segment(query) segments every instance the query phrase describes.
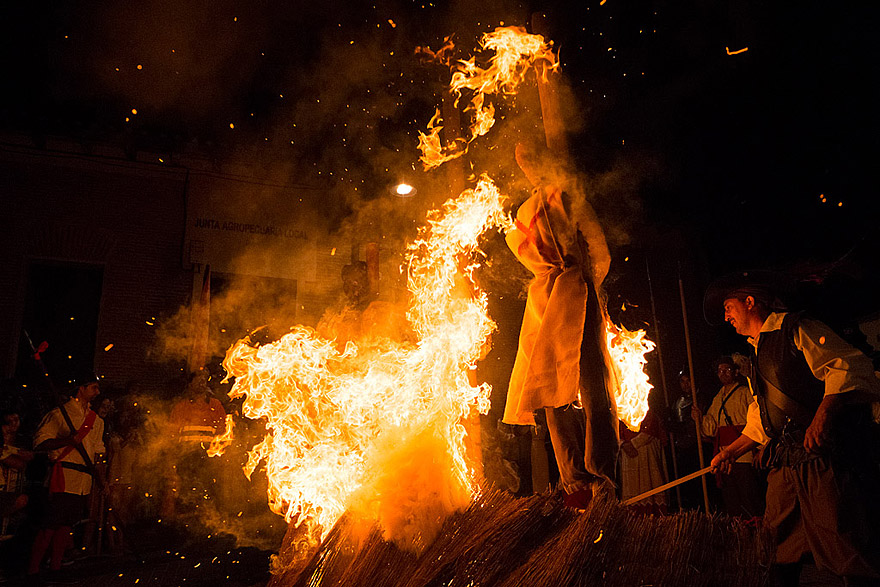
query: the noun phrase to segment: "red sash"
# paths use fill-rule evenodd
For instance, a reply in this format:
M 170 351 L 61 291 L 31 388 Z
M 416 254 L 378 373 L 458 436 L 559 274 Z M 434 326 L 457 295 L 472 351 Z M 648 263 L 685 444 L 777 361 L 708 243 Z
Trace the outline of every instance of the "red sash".
M 59 493 L 65 491 L 65 482 L 62 461 L 67 456 L 76 448 L 91 431 L 97 417 L 97 413 L 89 409 L 82 425 L 77 431 L 74 437 L 75 444 L 64 448 L 57 458 L 52 469 L 49 486 L 50 493 Z
M 719 426 L 716 432 L 714 444 L 714 454 L 717 454 L 721 448 L 729 445 L 741 435 L 744 425 L 731 425 L 727 426 Z

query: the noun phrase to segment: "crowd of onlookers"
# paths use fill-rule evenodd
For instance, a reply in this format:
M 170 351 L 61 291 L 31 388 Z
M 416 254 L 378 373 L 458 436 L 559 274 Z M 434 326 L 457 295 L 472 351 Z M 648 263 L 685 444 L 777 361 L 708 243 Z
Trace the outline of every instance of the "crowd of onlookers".
M 150 514 L 151 503 L 134 483 L 134 462 L 143 450 L 147 423 L 146 412 L 139 407 L 138 401 L 124 394 L 101 394 L 91 402 L 91 408 L 104 423 L 101 440 L 107 450 L 98 455 L 94 464 L 102 471 L 107 489 L 88 492 L 78 519 L 73 546 L 64 554 L 67 560 L 103 552 L 121 552 L 124 547 L 122 540 L 122 524 L 113 524 L 107 515 L 131 521 Z M 2 451 L 0 455 L 0 555 L 0 577 L 17 574 L 22 571 L 32 543 L 48 507 L 48 483 L 52 473 L 51 450 L 34 446 L 34 438 L 44 417 L 12 389 L 2 399 L 6 405 L 0 414 L 2 421 Z
M 119 555 L 127 551 L 126 528 L 142 524 L 165 527 L 170 533 L 198 517 L 206 517 L 206 506 L 217 510 L 220 502 L 235 515 L 242 509 L 231 494 L 244 484 L 226 483 L 229 488 L 220 488 L 227 476 L 238 474 L 244 482 L 239 463 L 243 447 L 235 455 L 209 459 L 205 451 L 214 435 L 223 432 L 226 410 L 213 391 L 201 372 L 170 384 L 177 389 L 168 402 L 141 393 L 135 385 L 125 390 L 99 389 L 100 380 L 88 378 L 64 389 L 63 407 L 55 406 L 48 394 L 20 385 L 6 385 L 1 396 L 2 448 L 0 455 L 0 580 L 7 576 L 45 574 L 48 560 L 54 573 L 74 560 L 100 554 Z M 58 515 L 66 520 L 60 528 L 71 537 L 59 547 L 44 533 L 56 531 Z M 73 422 L 73 432 L 59 415 L 61 409 Z M 86 385 L 95 386 L 95 398 L 84 392 Z M 82 486 L 76 475 L 88 479 L 88 486 Z M 91 421 L 81 415 L 92 411 L 95 415 Z M 78 455 L 85 446 L 88 459 Z

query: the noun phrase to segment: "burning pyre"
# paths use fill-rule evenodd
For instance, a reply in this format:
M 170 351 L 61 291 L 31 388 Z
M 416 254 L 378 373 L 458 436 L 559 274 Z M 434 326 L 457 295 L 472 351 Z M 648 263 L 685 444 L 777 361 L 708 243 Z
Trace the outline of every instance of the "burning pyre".
M 407 316 L 417 338 L 409 343 L 369 335 L 340 347 L 308 327 L 297 326 L 275 343 L 253 347 L 246 338 L 229 350 L 223 366 L 236 379 L 230 396 L 245 396 L 242 413 L 251 419 L 265 418 L 269 435 L 251 451 L 246 471 L 249 475 L 263 461 L 267 469 L 271 504 L 274 510 L 298 524 L 307 521 L 328 531 L 343 512 L 349 509 L 380 523 L 388 538 L 415 549 L 428 542 L 448 514 L 467 505 L 477 488 L 463 451 L 465 432 L 462 421 L 474 406 L 484 414 L 488 409 L 488 385 L 471 386 L 466 373 L 477 360 L 495 324 L 488 316 L 486 295 L 471 281 L 478 237 L 489 228 L 507 226 L 501 193 L 486 178 L 429 216 L 428 225 L 408 250 L 408 286 L 413 298 Z
M 427 223 L 407 250 L 405 268 L 410 299 L 405 317 L 412 331 L 411 337 L 388 337 L 372 331 L 343 343 L 326 337 L 311 328 L 296 326 L 275 342 L 261 345 L 244 338 L 228 350 L 223 366 L 235 381 L 230 397 L 244 397 L 242 412 L 247 418 L 264 419 L 269 433 L 248 455 L 247 475 L 264 463 L 269 479 L 269 499 L 273 510 L 303 529 L 302 535 L 326 535 L 344 512 L 382 528 L 383 538 L 417 553 L 429 546 L 449 514 L 466 509 L 481 490 L 464 448 L 466 432 L 462 423 L 473 410 L 488 412 L 489 385 L 471 385 L 467 375 L 485 351 L 495 325 L 487 312 L 487 297 L 472 276 L 482 257 L 477 242 L 488 229 L 512 230 L 515 225 L 505 210 L 505 198 L 489 177 L 482 175 L 474 188 L 448 200 L 441 208 L 428 214 Z M 454 64 L 450 89 L 458 100 L 468 94 L 467 112 L 472 112 L 471 137 L 444 146 L 439 139 L 439 114 L 428 124 L 428 133 L 420 136 L 421 161 L 430 169 L 464 153 L 468 143 L 488 132 L 494 122 L 494 107 L 486 101 L 490 94 L 513 94 L 528 72 L 540 62 L 542 74 L 558 65 L 554 53 L 542 37 L 508 26 L 486 35 L 481 46 L 496 53 L 484 69 L 472 58 Z M 641 331 L 633 333 L 606 322 L 607 340 L 618 380 L 617 399 L 621 417 L 629 427 L 637 427 L 647 410 L 647 393 L 651 387 L 643 372 L 644 354 L 654 346 Z

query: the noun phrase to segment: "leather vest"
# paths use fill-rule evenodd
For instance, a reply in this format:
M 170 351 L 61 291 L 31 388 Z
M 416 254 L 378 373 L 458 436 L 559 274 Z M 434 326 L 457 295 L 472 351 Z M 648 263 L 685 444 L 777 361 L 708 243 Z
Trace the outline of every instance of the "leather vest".
M 761 332 L 754 361 L 754 385 L 764 430 L 770 438 L 775 438 L 784 432 L 804 431 L 810 424 L 824 396 L 824 382 L 814 376 L 802 352 L 794 345 L 794 336 L 802 314 L 789 313 L 784 318 L 780 330 Z

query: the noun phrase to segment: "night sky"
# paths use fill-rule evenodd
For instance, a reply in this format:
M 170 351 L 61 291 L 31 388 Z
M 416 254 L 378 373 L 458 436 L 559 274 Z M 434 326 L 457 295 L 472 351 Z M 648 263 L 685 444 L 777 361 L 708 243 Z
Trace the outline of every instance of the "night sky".
M 532 12 L 543 12 L 577 103 L 580 127 L 573 130 L 572 151 L 581 171 L 597 179 L 596 208 L 612 226 L 611 243 L 622 250 L 666 251 L 710 276 L 746 267 L 773 267 L 821 281 L 839 272 L 847 286 L 877 292 L 877 180 L 876 53 L 869 3 L 842 5 L 811 0 L 795 3 L 600 0 L 585 2 L 412 2 L 169 0 L 83 2 L 58 1 L 6 3 L 0 15 L 4 89 L 0 98 L 0 131 L 31 134 L 39 146 L 46 135 L 62 135 L 86 143 L 111 143 L 131 153 L 198 151 L 222 159 L 245 151 L 262 160 L 296 162 L 287 172 L 300 184 L 332 183 L 345 200 L 334 210 L 343 217 L 417 159 L 416 131 L 424 128 L 448 79 L 448 69 L 423 63 L 413 55 L 417 46 L 437 47 L 451 34 L 465 57 L 473 54 L 480 35 L 501 24 L 527 26 Z M 859 312 L 877 310 L 862 299 Z

